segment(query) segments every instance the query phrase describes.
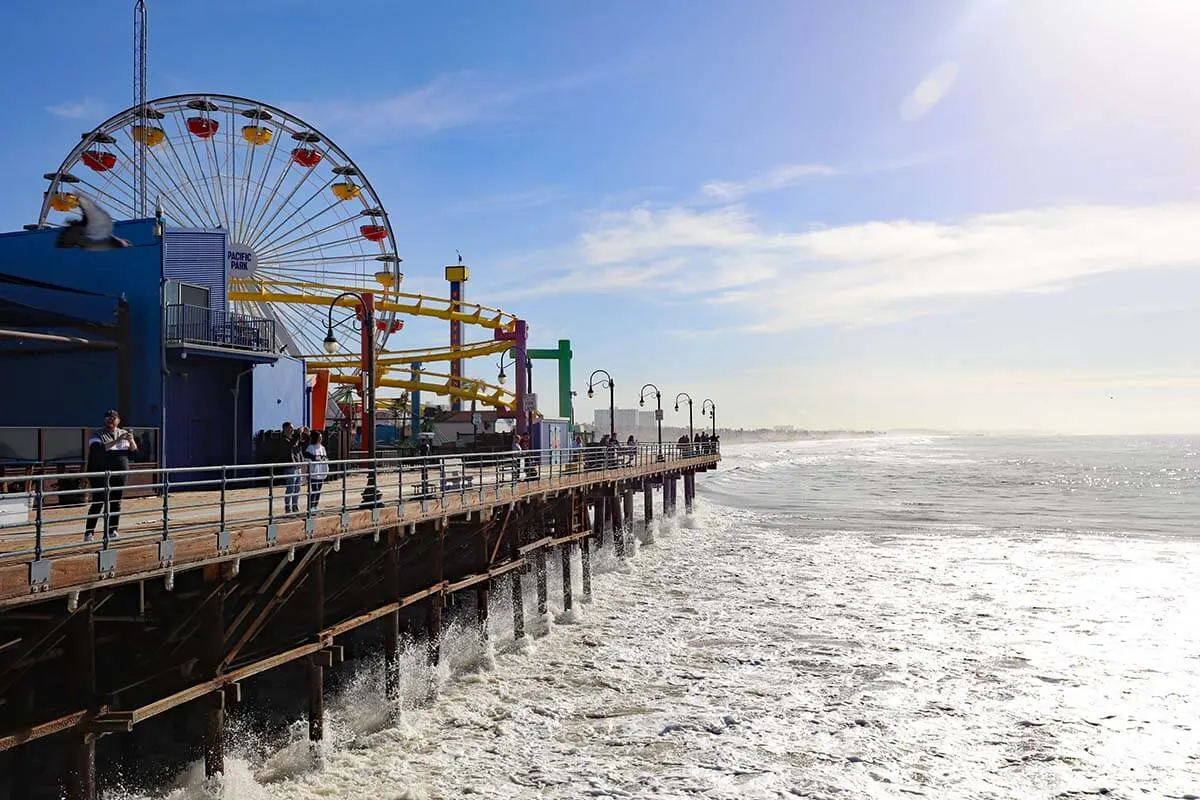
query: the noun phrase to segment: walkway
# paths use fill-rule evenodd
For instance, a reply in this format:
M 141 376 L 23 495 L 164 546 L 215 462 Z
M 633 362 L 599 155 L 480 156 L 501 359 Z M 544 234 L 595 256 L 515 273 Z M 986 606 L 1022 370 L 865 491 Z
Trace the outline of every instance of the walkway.
M 104 538 L 102 523 L 93 542 L 83 541 L 86 507 L 81 501 L 82 491 L 60 492 L 51 488 L 53 475 L 27 495 L 1 495 L 10 502 L 28 502 L 28 522 L 0 529 L 0 608 L 65 592 L 161 576 L 176 570 L 238 559 L 309 541 L 372 534 L 388 528 L 465 515 L 500 505 L 580 487 L 593 487 L 634 479 L 656 480 L 716 466 L 720 453 L 670 445 L 640 445 L 606 464 L 599 460 L 570 462 L 570 451 L 528 452 L 523 459 L 523 476 L 517 478 L 512 452 L 418 459 L 378 459 L 374 475 L 365 462 L 329 462 L 332 473 L 348 472 L 347 477 L 326 481 L 316 513 L 284 513 L 283 465 L 146 471 L 137 475 L 141 495 L 123 502 L 119 538 Z M 364 503 L 364 491 L 374 477 L 379 497 L 374 507 Z M 60 499 L 77 504 L 58 506 Z

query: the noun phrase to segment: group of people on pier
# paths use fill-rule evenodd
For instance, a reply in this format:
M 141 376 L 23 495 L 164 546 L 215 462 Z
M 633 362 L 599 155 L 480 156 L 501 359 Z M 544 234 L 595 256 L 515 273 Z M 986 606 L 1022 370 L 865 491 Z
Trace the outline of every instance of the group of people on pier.
M 719 435 L 715 434 L 711 435 L 705 432 L 694 435 L 691 439 L 686 435 L 681 436 L 678 442 L 682 452 L 686 454 L 693 453 L 698 455 L 716 453 L 719 449 Z
M 329 473 L 328 455 L 323 443 L 322 432 L 303 426 L 297 430 L 289 420 L 283 423 L 282 432 L 289 449 L 289 466 L 285 475 L 285 513 L 298 513 L 301 484 L 306 477 L 308 484 L 307 499 L 307 512 L 318 509 L 322 487 Z

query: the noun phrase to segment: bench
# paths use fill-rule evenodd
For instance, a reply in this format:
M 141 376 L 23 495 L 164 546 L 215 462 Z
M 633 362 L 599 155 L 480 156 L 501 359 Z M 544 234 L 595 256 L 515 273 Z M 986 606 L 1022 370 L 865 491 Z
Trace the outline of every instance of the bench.
M 451 491 L 460 491 L 468 489 L 473 486 L 473 476 L 454 471 L 455 472 L 447 472 L 441 480 L 441 489 L 443 493 Z

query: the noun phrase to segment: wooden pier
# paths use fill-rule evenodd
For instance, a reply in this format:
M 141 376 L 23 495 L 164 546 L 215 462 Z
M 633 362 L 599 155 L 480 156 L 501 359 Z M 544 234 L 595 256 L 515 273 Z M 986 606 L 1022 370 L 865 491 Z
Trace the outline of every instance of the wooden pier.
M 490 592 L 502 587 L 512 594 L 515 636 L 525 634 L 524 580 L 535 582 L 538 614 L 548 611 L 547 559 L 560 552 L 563 608 L 573 605 L 572 572 L 580 569 L 584 601 L 591 596 L 591 552 L 609 537 L 618 557 L 629 550 L 636 492 L 642 492 L 645 517 L 653 517 L 656 489 L 662 514 L 676 513 L 678 484 L 683 483 L 685 508 L 692 508 L 696 474 L 718 466 L 715 447 L 645 446 L 600 457 L 568 451 L 489 455 L 331 463 L 332 472 L 314 512 L 284 513 L 288 465 L 218 468 L 185 474 L 159 470 L 133 477 L 116 532 L 108 518 L 97 525 L 95 541 L 84 542 L 85 498 L 38 479 L 2 497 L 28 506 L 27 522 L 0 528 L 0 774 L 10 778 L 0 797 L 62 796 L 90 800 L 97 796 L 98 777 L 136 752 L 139 728 L 171 720 L 202 756 L 209 776 L 224 772 L 226 710 L 259 675 L 288 665 L 306 670 L 310 740 L 323 739 L 325 678 L 360 639 L 381 642 L 387 696 L 394 701 L 400 689 L 399 656 L 402 639 L 419 642 L 436 664 L 446 603 L 463 606 L 463 592 L 474 592 L 471 614 L 480 636 L 486 636 Z

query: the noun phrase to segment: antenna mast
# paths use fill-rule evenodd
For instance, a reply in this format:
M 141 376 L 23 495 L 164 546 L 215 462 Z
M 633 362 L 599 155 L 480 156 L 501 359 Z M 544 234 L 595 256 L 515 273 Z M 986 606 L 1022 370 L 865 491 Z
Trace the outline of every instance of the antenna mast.
M 146 124 L 149 117 L 146 106 L 147 100 L 147 12 L 145 0 L 136 0 L 134 11 L 134 103 L 140 123 Z M 146 144 L 134 141 L 135 204 L 139 218 L 147 218 L 147 197 Z

